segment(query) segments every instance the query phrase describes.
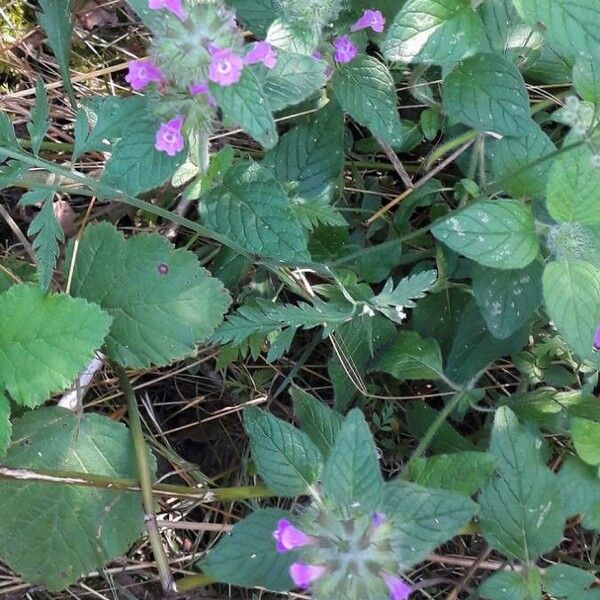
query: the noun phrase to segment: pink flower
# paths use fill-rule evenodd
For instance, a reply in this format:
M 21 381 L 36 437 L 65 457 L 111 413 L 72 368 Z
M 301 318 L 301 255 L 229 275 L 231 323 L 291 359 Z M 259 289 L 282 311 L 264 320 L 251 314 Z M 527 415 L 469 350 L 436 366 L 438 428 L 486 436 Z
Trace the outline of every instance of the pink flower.
M 296 586 L 303 589 L 308 589 L 311 583 L 323 575 L 327 570 L 326 566 L 312 565 L 296 562 L 289 567 L 289 573 Z
M 405 583 L 403 579 L 388 574 L 384 572 L 381 572 L 381 576 L 386 584 L 390 592 L 390 600 L 407 600 L 412 592 L 412 588 Z
M 313 537 L 307 535 L 303 532 L 295 527 L 286 519 L 280 519 L 277 523 L 277 529 L 272 534 L 276 542 L 276 548 L 279 553 L 284 553 L 290 550 L 300 547 L 313 544 L 315 540 Z
M 166 123 L 162 123 L 156 134 L 155 143 L 155 148 L 160 151 L 166 152 L 170 156 L 174 156 L 184 148 L 184 139 L 181 131 L 184 120 L 183 116 L 179 115 Z
M 350 31 L 354 32 L 371 27 L 369 28 L 378 33 L 382 33 L 385 25 L 385 19 L 380 10 L 365 9 L 361 17 L 352 26 Z
M 334 57 L 336 62 L 343 63 L 347 63 L 353 60 L 357 53 L 357 48 L 350 38 L 347 36 L 339 36 L 332 42 L 335 49 Z
M 599 325 L 596 329 L 594 338 L 593 349 L 596 351 L 600 351 L 600 327 Z
M 206 94 L 208 98 L 208 102 L 211 107 L 216 108 L 217 105 L 216 100 L 212 94 L 210 94 L 209 90 L 208 81 L 202 81 L 198 83 L 190 85 L 188 89 L 191 95 L 197 95 Z
M 125 79 L 131 86 L 134 90 L 138 91 L 142 89 L 152 82 L 159 83 L 164 80 L 164 76 L 158 67 L 155 66 L 150 59 L 144 59 L 140 60 L 128 61 L 128 72 Z
M 312 57 L 316 60 L 321 60 L 322 58 L 322 52 L 318 50 L 317 49 L 314 53 L 313 51 Z
M 165 9 L 176 15 L 181 21 L 187 19 L 187 14 L 183 8 L 182 0 L 149 0 L 148 5 L 150 9 L 155 10 Z
M 221 86 L 229 86 L 235 83 L 240 79 L 244 65 L 243 59 L 236 55 L 229 49 L 222 49 L 212 46 L 208 49 L 211 55 L 211 62 L 209 66 L 209 79 Z
M 255 44 L 253 48 L 246 55 L 243 62 L 247 65 L 255 64 L 260 62 L 267 68 L 271 69 L 276 65 L 277 59 L 277 55 L 272 46 L 267 42 L 263 41 Z
M 379 512 L 375 512 L 372 516 L 372 527 L 377 528 L 381 525 L 386 521 L 386 518 L 384 514 Z

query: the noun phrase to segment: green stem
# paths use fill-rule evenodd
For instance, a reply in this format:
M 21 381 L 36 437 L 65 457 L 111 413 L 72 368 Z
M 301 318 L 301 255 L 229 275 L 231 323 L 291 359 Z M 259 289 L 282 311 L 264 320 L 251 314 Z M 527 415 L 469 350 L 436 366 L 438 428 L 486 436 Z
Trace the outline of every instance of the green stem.
M 148 450 L 146 446 L 137 402 L 133 388 L 124 368 L 115 363 L 113 367 L 118 377 L 121 389 L 126 399 L 127 403 L 130 430 L 133 441 L 137 464 L 144 511 L 144 521 L 158 570 L 163 591 L 167 594 L 176 589 L 164 547 L 161 540 L 154 510 L 154 504 L 152 488 L 152 470 L 150 466 Z
M 41 145 L 41 150 L 64 151 L 68 152 L 73 150 L 74 144 L 70 143 L 62 142 L 64 143 L 58 142 L 44 141 Z M 21 137 L 18 141 L 20 145 L 24 148 L 32 148 L 32 143 L 30 139 L 21 139 Z
M 200 574 L 184 577 L 178 580 L 176 584 L 177 591 L 181 593 L 191 591 L 199 587 L 211 584 L 216 582 L 213 578 L 205 574 L 201 573 Z

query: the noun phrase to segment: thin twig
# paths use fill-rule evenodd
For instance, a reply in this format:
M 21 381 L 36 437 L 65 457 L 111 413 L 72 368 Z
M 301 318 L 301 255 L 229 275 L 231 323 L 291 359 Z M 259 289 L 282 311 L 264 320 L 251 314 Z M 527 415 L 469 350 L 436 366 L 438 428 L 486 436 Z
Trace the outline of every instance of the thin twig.
M 406 188 L 410 189 L 414 187 L 412 180 L 398 156 L 391 146 L 379 139 L 377 141 L 392 164 L 396 172 L 399 176 Z

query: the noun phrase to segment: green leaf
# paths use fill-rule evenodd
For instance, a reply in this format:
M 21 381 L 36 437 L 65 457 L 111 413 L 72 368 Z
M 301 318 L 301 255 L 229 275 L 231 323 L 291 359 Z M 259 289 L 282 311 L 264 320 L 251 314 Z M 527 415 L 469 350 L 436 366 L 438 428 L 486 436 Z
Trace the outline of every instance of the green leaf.
M 258 472 L 271 490 L 280 495 L 291 497 L 306 493 L 319 476 L 322 466 L 321 454 L 306 433 L 266 412 L 251 406 L 244 410 L 244 426 L 250 440 L 251 453 Z
M 458 453 L 437 455 L 429 458 L 421 458 L 410 465 L 409 474 L 411 481 L 424 487 L 433 488 L 439 488 L 457 492 L 466 496 L 471 496 L 481 488 L 493 473 L 495 461 L 489 453 L 464 451 Z
M 393 518 L 395 531 L 391 543 L 399 571 L 405 570 L 424 559 L 431 551 L 457 534 L 462 527 L 477 513 L 477 506 L 473 501 L 461 494 L 441 489 L 428 489 L 397 478 L 385 484 L 383 504 L 383 512 Z
M 25 285 L 14 285 L 0 297 L 0 390 L 6 389 L 15 402 L 32 408 L 45 402 L 51 394 L 69 387 L 78 373 L 87 365 L 93 356 L 93 352 L 101 346 L 110 324 L 110 317 L 93 304 L 61 294 L 45 294 L 38 288 Z
M 600 108 L 600 66 L 597 60 L 593 59 L 588 56 L 580 56 L 577 60 L 573 69 L 573 83 L 578 93 L 584 101 L 588 101 L 595 105 L 597 109 Z
M 277 49 L 277 64 L 271 69 L 260 69 L 257 74 L 258 78 L 262 85 L 264 95 L 269 99 L 269 105 L 273 111 L 279 111 L 290 106 L 296 105 L 303 101 L 323 87 L 327 80 L 325 72 L 327 65 L 325 61 L 316 60 L 311 56 L 306 56 L 281 49 Z
M 325 458 L 329 455 L 342 424 L 343 419 L 341 415 L 330 408 L 325 404 L 299 388 L 293 386 L 290 391 L 293 400 L 294 412 L 300 420 L 302 429 L 317 447 Z
M 597 56 L 600 45 L 600 5 L 594 0 L 513 0 L 521 16 L 534 28 L 541 28 L 547 40 L 558 49 L 566 51 L 572 59 L 582 56 Z
M 542 554 L 552 549 L 560 542 L 566 516 L 562 508 L 560 491 L 555 475 L 545 465 L 541 452 L 542 442 L 520 425 L 513 412 L 506 407 L 500 407 L 496 412 L 489 451 L 496 457 L 496 470 L 498 477 L 489 482 L 480 495 L 479 501 L 481 508 L 481 527 L 486 539 L 491 546 L 505 554 L 531 564 Z
M 11 440 L 12 426 L 10 421 L 11 409 L 10 403 L 5 396 L 0 393 L 0 458 L 4 457 L 9 446 Z
M 574 221 L 583 224 L 600 224 L 600 171 L 591 164 L 592 153 L 588 146 L 584 144 L 570 150 L 563 152 L 554 160 L 547 189 L 547 205 L 550 215 L 557 221 L 570 222 Z
M 181 249 L 175 250 L 162 236 L 155 234 L 140 234 L 126 240 L 111 224 L 104 223 L 87 228 L 80 242 L 73 275 L 71 293 L 99 304 L 114 318 L 106 343 L 106 352 L 114 360 L 125 366 L 145 368 L 152 364 L 164 365 L 194 353 L 197 343 L 208 338 L 220 322 L 229 305 L 230 299 L 220 282 L 212 277 L 199 264 L 195 254 Z
M 345 418 L 324 468 L 322 476 L 322 485 L 324 497 L 329 501 L 333 501 L 339 506 L 349 510 L 357 509 L 363 513 L 377 509 L 383 488 L 383 479 L 381 475 L 377 450 L 372 435 L 361 411 L 357 409 L 352 409 Z
M 382 45 L 382 49 L 386 58 L 392 61 L 400 61 L 406 63 L 430 63 L 443 65 L 452 64 L 478 51 L 484 38 L 482 24 L 477 12 L 473 9 L 469 0 L 409 0 L 402 7 L 387 30 Z
M 12 259 L 10 259 L 0 261 L 0 265 L 2 266 L 24 283 L 34 283 L 36 280 L 36 272 L 34 267 L 26 260 L 16 258 Z M 0 294 L 6 291 L 15 284 L 19 282 L 2 270 L 0 270 Z
M 446 78 L 442 87 L 445 108 L 450 117 L 479 131 L 490 131 L 502 135 L 519 137 L 524 135 L 531 127 L 529 99 L 523 78 L 515 65 L 499 55 L 489 54 L 478 54 L 461 62 Z
M 569 457 L 562 466 L 557 476 L 557 480 L 562 492 L 562 498 L 565 514 L 570 517 L 580 514 L 584 517 L 583 523 L 585 527 L 595 529 L 600 528 L 600 481 L 598 477 L 598 471 L 597 467 L 591 467 L 575 457 Z
M 148 4 L 148 0 L 126 0 L 129 5 L 138 15 L 146 26 L 152 31 L 161 31 L 164 25 L 164 16 L 160 10 L 154 10 L 149 8 Z
M 443 372 L 441 352 L 437 341 L 432 338 L 422 338 L 417 332 L 402 330 L 398 334 L 395 340 L 376 360 L 370 370 L 385 372 L 400 380 L 415 379 L 438 379 Z
M 278 553 L 271 533 L 276 530 L 278 519 L 290 518 L 290 513 L 274 508 L 265 508 L 255 512 L 234 526 L 232 533 L 223 536 L 218 543 L 198 565 L 204 573 L 220 582 L 246 587 L 261 586 L 273 591 L 287 591 L 294 585 L 287 571 L 294 559 L 294 553 Z
M 31 121 L 27 123 L 27 128 L 31 138 L 31 147 L 35 156 L 38 156 L 42 142 L 48 130 L 49 124 L 49 110 L 48 101 L 44 84 L 42 79 L 38 76 L 36 80 L 36 97 L 34 106 L 31 113 Z
M 238 125 L 267 149 L 272 148 L 277 144 L 278 136 L 269 99 L 252 69 L 246 68 L 243 72 L 238 82 L 230 86 L 221 86 L 211 82 L 210 89 L 225 117 Z
M 552 159 L 537 163 L 537 161 L 554 152 L 556 148 L 551 140 L 533 120 L 529 125 L 521 137 L 505 137 L 499 140 L 490 139 L 485 142 L 493 175 L 497 184 L 510 195 L 517 198 L 525 196 L 536 198 L 545 197 L 547 183 L 552 165 Z M 523 168 L 535 162 L 534 166 Z
M 39 0 L 40 11 L 36 13 L 39 24 L 43 29 L 47 36 L 49 44 L 57 60 L 61 73 L 65 88 L 69 97 L 74 105 L 74 91 L 70 80 L 69 67 L 69 61 L 71 50 L 71 39 L 73 27 L 73 22 L 71 10 L 71 0 L 63 0 L 59 2 L 55 0 Z
M 600 423 L 581 418 L 571 418 L 571 434 L 577 455 L 586 463 L 594 466 L 600 464 Z
M 20 481 L 0 481 L 0 500 L 4 516 L 0 523 L 0 556 L 31 585 L 44 585 L 51 591 L 61 590 L 92 570 L 103 567 L 108 561 L 126 552 L 143 531 L 143 518 L 139 493 L 76 485 L 38 482 L 25 479 Z M 4 466 L 14 469 L 51 470 L 132 479 L 138 478 L 132 438 L 124 426 L 106 417 L 96 414 L 77 415 L 71 411 L 56 407 L 49 407 L 28 413 L 14 423 L 13 441 L 3 462 Z
M 265 38 L 269 25 L 280 15 L 280 9 L 278 0 L 228 0 L 227 4 L 235 9 L 237 18 L 246 24 L 253 33 L 259 38 Z
M 299 54 L 309 56 L 316 50 L 319 43 L 319 29 L 297 22 L 292 23 L 281 18 L 275 20 L 269 27 L 265 40 L 277 48 L 290 52 Z
M 492 575 L 485 580 L 478 590 L 481 597 L 490 600 L 540 600 L 541 594 L 541 590 L 539 580 L 539 571 L 535 568 L 529 573 L 535 573 L 536 578 L 533 589 L 529 582 L 524 578 L 524 574 L 520 572 L 510 571 L 501 571 Z
M 292 206 L 294 214 L 300 221 L 304 227 L 312 231 L 320 225 L 336 227 L 347 227 L 348 223 L 342 215 L 334 206 L 327 204 L 320 204 L 313 202 L 294 201 Z
M 476 266 L 473 271 L 473 291 L 477 305 L 480 309 L 489 330 L 495 338 L 505 339 L 528 322 L 532 314 L 542 304 L 542 278 L 543 268 L 540 262 L 532 262 L 526 269 L 512 270 L 497 270 Z
M 337 103 L 331 101 L 327 106 L 320 110 L 308 120 L 295 127 L 282 136 L 278 146 L 266 154 L 262 164 L 266 168 L 272 171 L 278 181 L 285 184 L 289 182 L 297 183 L 296 195 L 308 202 L 326 203 L 330 201 L 334 192 L 340 181 L 344 164 L 344 122 L 343 115 Z
M 552 261 L 546 265 L 543 276 L 543 291 L 545 304 L 549 315 L 563 338 L 580 357 L 590 359 L 594 356 L 593 347 L 593 339 L 595 330 L 600 320 L 600 270 L 589 263 L 582 261 Z
M 41 209 L 32 221 L 28 230 L 28 236 L 36 236 L 33 245 L 37 262 L 38 282 L 40 287 L 46 291 L 49 287 L 60 251 L 59 243 L 64 241 L 64 233 L 55 216 L 53 199 L 56 191 L 51 188 L 39 188 L 29 191 L 20 198 L 20 205 L 28 205 L 40 202 L 42 203 Z
M 182 152 L 172 157 L 155 149 L 155 137 L 159 124 L 154 120 L 146 117 L 137 121 L 126 129 L 126 135 L 112 146 L 110 159 L 106 163 L 101 182 L 117 189 L 135 195 L 157 188 L 171 178 L 183 160 Z M 96 133 L 94 129 L 90 137 L 93 142 L 96 138 Z M 92 142 L 88 138 L 88 145 Z
M 334 95 L 344 111 L 360 124 L 368 128 L 374 136 L 391 145 L 401 143 L 401 132 L 402 128 L 396 105 L 396 96 L 394 82 L 388 68 L 383 64 L 373 57 L 363 54 L 359 54 L 350 63 L 338 65 L 331 81 Z
M 453 250 L 485 266 L 501 269 L 519 269 L 527 266 L 534 260 L 539 251 L 538 241 L 533 215 L 530 207 L 516 200 L 483 200 L 470 205 L 433 227 L 433 235 Z
M 206 225 L 219 233 L 237 241 L 240 245 L 253 254 L 292 263 L 311 259 L 307 249 L 308 233 L 294 214 L 291 203 L 282 185 L 274 179 L 269 171 L 259 165 L 242 161 L 233 166 L 227 173 L 223 183 L 213 189 L 203 198 L 199 208 L 202 219 Z
M 583 592 L 591 586 L 595 581 L 594 573 L 566 564 L 556 564 L 545 569 L 542 578 L 543 586 L 546 592 L 557 598 L 573 599 L 582 598 Z

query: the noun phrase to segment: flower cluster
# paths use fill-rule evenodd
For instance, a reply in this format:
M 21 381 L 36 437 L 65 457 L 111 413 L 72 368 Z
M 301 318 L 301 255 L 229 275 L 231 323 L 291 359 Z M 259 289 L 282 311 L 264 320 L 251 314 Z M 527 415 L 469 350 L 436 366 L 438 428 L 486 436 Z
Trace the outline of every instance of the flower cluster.
M 577 135 L 585 135 L 591 126 L 594 118 L 594 107 L 590 103 L 582 102 L 575 96 L 568 96 L 565 100 L 565 105 L 560 112 L 560 117 L 561 121 L 570 126 Z
M 350 30 L 352 33 L 369 28 L 378 33 L 382 33 L 385 25 L 385 19 L 380 10 L 365 9 L 361 17 L 351 26 Z M 333 44 L 335 52 L 334 55 L 335 61 L 339 63 L 347 63 L 353 60 L 357 53 L 357 47 L 348 35 L 343 35 L 334 39 Z
M 187 6 L 183 0 L 148 0 L 149 9 L 164 11 L 161 28 L 156 33 L 150 57 L 129 62 L 126 80 L 134 90 L 139 91 L 154 83 L 160 96 L 160 102 L 156 106 L 156 113 L 166 118 L 157 131 L 155 143 L 156 149 L 172 156 L 184 149 L 184 131 L 187 127 L 199 130 L 207 129 L 212 121 L 217 104 L 215 97 L 210 93 L 210 85 L 226 87 L 236 84 L 240 79 L 246 66 L 260 64 L 269 69 L 275 67 L 277 60 L 276 51 L 269 43 L 262 41 L 246 45 L 235 19 L 235 14 L 219 1 L 207 3 L 189 2 Z
M 306 512 L 306 528 L 314 529 L 308 533 L 296 527 L 287 519 L 279 520 L 273 535 L 278 553 L 297 551 L 302 559 L 291 564 L 289 573 L 295 585 L 304 590 L 310 589 L 315 599 L 381 597 L 387 592 L 391 600 L 406 600 L 413 590 L 403 579 L 394 574 L 393 527 L 384 514 L 377 512 L 371 515 L 348 518 L 334 510 L 322 507 Z

